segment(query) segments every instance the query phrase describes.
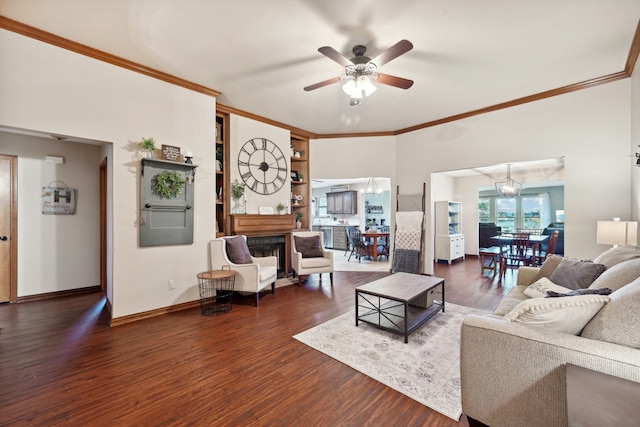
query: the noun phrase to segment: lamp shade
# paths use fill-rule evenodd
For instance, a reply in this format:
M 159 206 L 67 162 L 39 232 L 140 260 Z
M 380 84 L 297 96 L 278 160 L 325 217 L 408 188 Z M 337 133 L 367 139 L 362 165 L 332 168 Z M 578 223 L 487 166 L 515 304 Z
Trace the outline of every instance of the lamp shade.
M 633 221 L 597 221 L 597 243 L 617 246 L 620 245 L 637 245 L 637 222 Z

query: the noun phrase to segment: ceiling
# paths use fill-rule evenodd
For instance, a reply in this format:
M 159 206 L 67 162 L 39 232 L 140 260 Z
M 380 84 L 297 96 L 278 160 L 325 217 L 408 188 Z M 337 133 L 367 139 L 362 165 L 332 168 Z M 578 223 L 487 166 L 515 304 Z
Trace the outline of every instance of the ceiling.
M 640 0 L 538 0 L 534 1 L 494 0 L 405 0 L 401 2 L 388 0 L 233 0 L 0 0 L 0 15 L 221 92 L 218 103 L 322 136 L 364 133 L 394 132 L 597 78 L 623 72 L 640 18 Z M 403 38 L 412 41 L 414 49 L 381 67 L 381 72 L 414 80 L 414 84 L 408 91 L 379 84 L 377 92 L 364 100 L 361 106 L 351 107 L 339 83 L 305 93 L 303 87 L 341 75 L 345 69 L 316 50 L 329 45 L 350 59 L 352 46 L 362 44 L 368 47 L 367 55 L 373 58 Z

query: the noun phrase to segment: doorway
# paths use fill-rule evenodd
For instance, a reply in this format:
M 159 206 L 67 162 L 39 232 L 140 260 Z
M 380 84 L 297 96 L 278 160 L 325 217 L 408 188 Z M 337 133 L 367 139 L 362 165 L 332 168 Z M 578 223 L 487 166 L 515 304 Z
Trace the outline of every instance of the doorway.
M 16 302 L 17 284 L 17 156 L 0 155 L 0 303 L 11 302 Z

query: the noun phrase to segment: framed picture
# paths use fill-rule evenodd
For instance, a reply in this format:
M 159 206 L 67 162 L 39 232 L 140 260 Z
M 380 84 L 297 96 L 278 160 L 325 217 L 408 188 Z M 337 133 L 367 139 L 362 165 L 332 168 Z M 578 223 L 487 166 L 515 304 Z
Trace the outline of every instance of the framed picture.
M 49 215 L 71 215 L 75 214 L 76 206 L 76 190 L 72 188 L 63 187 L 65 188 L 48 186 L 43 188 L 42 195 L 42 214 Z
M 163 144 L 161 147 L 161 159 L 164 160 L 174 161 L 178 161 L 180 157 L 180 147 L 167 145 Z
M 294 181 L 299 181 L 299 176 L 298 171 L 294 170 L 291 170 L 291 179 Z

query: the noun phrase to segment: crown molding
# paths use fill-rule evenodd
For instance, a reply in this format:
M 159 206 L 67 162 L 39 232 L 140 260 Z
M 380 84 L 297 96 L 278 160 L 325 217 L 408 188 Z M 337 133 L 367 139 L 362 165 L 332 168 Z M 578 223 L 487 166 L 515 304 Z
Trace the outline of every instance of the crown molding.
M 386 136 L 394 136 L 463 119 L 544 99 L 617 81 L 631 76 L 640 53 L 640 20 L 639 20 L 623 71 L 572 84 L 471 111 L 392 131 L 358 133 L 318 134 L 298 128 L 235 108 L 221 104 L 217 104 L 216 109 L 223 113 L 234 114 L 290 130 L 297 135 L 311 139 L 344 138 Z M 201 93 L 218 98 L 221 92 L 174 76 L 73 41 L 5 17 L 0 15 L 0 28 L 10 31 L 105 62 Z
M 0 15 L 0 28 L 62 48 L 89 57 L 148 76 L 160 80 L 204 94 L 217 97 L 221 94 L 221 92 L 174 76 L 117 56 L 59 36 Z
M 578 83 L 557 88 L 498 104 L 444 118 L 395 131 L 395 135 L 406 133 L 442 124 L 459 120 L 478 115 L 496 111 L 540 100 L 581 90 L 627 78 L 630 77 L 624 71 L 588 80 Z

